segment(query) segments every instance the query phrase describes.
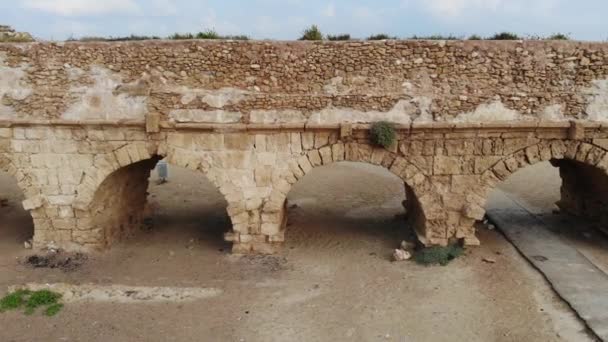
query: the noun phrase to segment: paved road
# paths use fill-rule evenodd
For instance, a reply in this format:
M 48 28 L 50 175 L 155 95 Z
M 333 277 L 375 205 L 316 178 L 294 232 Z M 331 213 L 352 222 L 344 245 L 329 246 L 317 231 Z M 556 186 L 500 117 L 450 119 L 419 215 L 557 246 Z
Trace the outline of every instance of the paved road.
M 506 193 L 497 191 L 487 210 L 490 218 L 516 247 L 547 279 L 556 291 L 577 313 L 597 336 L 604 341 L 608 341 L 608 275 L 595 265 L 579 251 L 552 232 L 546 220 L 542 220 L 511 198 Z

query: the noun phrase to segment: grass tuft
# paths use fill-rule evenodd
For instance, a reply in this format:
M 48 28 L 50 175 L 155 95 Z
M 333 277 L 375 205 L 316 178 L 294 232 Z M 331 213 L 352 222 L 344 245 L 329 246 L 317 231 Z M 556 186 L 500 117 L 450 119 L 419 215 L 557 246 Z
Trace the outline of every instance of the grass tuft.
M 61 297 L 61 294 L 52 291 L 46 290 L 33 291 L 21 289 L 13 292 L 0 299 L 0 312 L 5 312 L 5 311 L 18 309 L 24 306 L 26 315 L 31 315 L 40 307 L 47 307 L 44 313 L 48 316 L 54 316 L 63 308 L 63 304 L 58 303 Z
M 417 263 L 428 266 L 440 264 L 438 265 L 444 266 L 464 253 L 464 248 L 458 245 L 451 245 L 446 247 L 436 246 L 426 248 L 419 250 L 414 253 L 414 259 Z

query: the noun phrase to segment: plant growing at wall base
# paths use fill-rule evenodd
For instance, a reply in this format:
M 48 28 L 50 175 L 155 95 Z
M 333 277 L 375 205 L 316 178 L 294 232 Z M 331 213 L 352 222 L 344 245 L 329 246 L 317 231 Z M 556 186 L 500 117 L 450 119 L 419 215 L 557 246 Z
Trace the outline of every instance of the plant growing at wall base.
M 439 264 L 439 265 L 444 266 L 464 253 L 463 247 L 456 245 L 451 245 L 446 247 L 436 246 L 425 248 L 419 250 L 414 253 L 414 260 L 419 264 L 425 265 L 427 266 Z
M 32 315 L 38 307 L 46 307 L 45 311 L 45 315 L 50 316 L 54 316 L 63 308 L 63 304 L 59 303 L 62 294 L 47 290 L 42 290 L 34 291 L 23 289 L 19 289 L 8 294 L 0 300 L 0 312 L 5 312 L 5 311 L 18 309 L 24 307 L 26 315 Z
M 371 138 L 372 143 L 378 146 L 382 147 L 387 148 L 394 144 L 396 140 L 396 131 L 393 123 L 383 121 L 379 121 L 372 124 L 370 132 Z

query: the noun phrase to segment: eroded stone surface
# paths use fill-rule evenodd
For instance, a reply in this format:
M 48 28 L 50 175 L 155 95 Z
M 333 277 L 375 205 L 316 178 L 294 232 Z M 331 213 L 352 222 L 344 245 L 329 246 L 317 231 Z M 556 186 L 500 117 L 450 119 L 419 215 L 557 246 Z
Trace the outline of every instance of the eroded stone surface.
M 315 43 L 223 42 L 175 42 L 28 44 L 0 44 L 0 121 L 0 170 L 12 174 L 26 195 L 24 206 L 32 213 L 35 225 L 34 247 L 50 244 L 70 249 L 104 248 L 137 232 L 145 211 L 147 176 L 157 160 L 165 157 L 169 163 L 204 173 L 225 197 L 233 228 L 225 237 L 234 243 L 234 251 L 271 253 L 285 240 L 286 198 L 292 186 L 314 168 L 340 161 L 364 162 L 382 166 L 402 179 L 407 191 L 408 216 L 422 243 L 444 245 L 457 240 L 476 244 L 474 222 L 483 218 L 487 192 L 519 168 L 549 160 L 561 168 L 564 179 L 561 205 L 566 211 L 606 221 L 605 178 L 608 167 L 608 128 L 591 122 L 606 118 L 605 90 L 608 44 L 537 42 L 448 42 L 441 45 L 426 41 Z M 368 127 L 357 125 L 382 120 L 400 123 L 396 142 L 385 149 L 372 145 Z M 601 195 L 594 195 L 590 188 L 601 189 Z M 571 124 L 563 120 L 585 119 Z

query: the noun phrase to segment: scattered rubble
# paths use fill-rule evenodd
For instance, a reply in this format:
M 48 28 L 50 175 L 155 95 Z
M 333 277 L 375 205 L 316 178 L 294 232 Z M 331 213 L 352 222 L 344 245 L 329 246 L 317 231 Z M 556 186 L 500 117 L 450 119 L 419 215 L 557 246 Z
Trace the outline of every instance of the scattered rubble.
M 394 261 L 405 261 L 411 259 L 412 255 L 411 253 L 405 250 L 401 249 L 395 249 L 393 255 Z

